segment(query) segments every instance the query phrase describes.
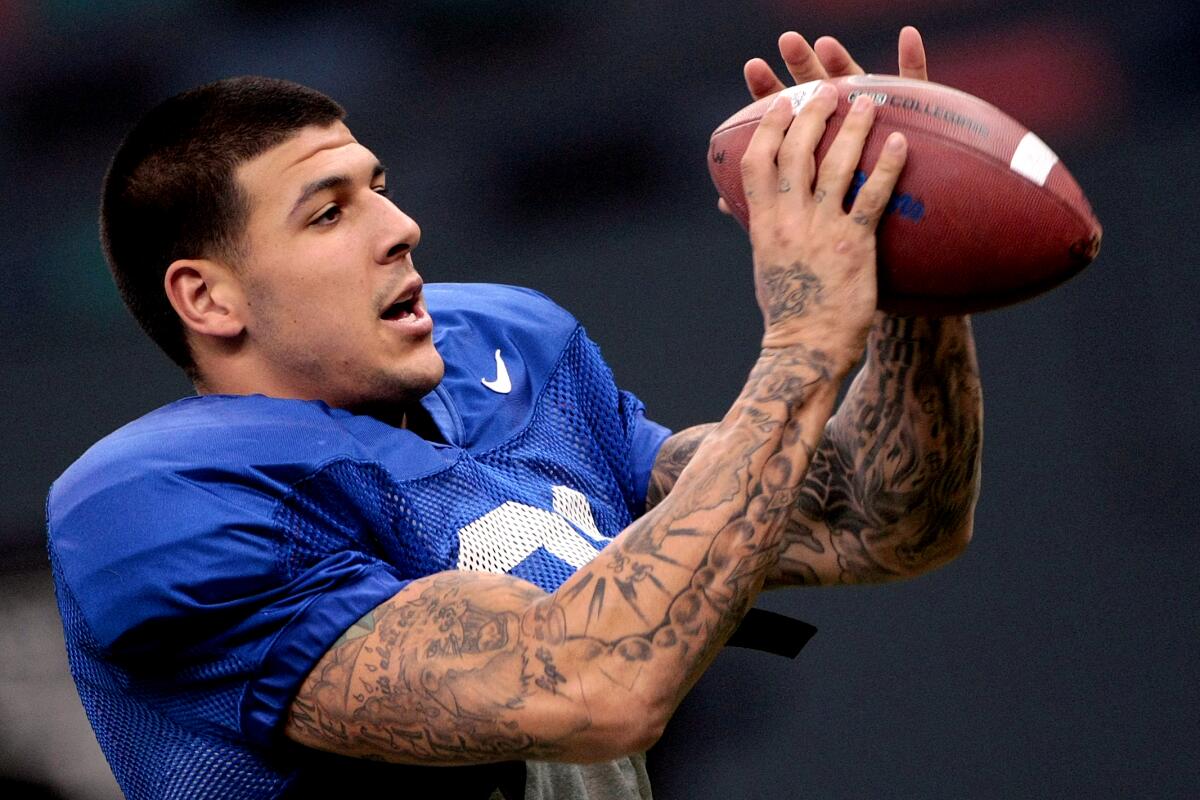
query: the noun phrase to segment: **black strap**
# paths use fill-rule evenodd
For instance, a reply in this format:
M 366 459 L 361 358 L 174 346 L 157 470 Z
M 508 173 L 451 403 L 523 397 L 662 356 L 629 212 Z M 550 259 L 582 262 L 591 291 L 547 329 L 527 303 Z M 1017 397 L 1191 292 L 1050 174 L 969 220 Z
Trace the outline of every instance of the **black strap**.
M 817 631 L 816 627 L 788 616 L 758 608 L 751 608 L 725 645 L 758 650 L 794 659 Z

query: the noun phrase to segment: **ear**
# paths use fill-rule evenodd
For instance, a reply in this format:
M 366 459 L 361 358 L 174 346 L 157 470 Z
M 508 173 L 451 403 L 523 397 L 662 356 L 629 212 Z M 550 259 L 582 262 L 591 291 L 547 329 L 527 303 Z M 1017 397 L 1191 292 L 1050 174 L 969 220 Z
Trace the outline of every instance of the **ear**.
M 195 333 L 224 338 L 232 338 L 241 335 L 245 328 L 243 295 L 239 281 L 228 266 L 220 262 L 207 259 L 180 259 L 168 266 L 164 279 L 164 289 L 172 306 L 187 328 Z

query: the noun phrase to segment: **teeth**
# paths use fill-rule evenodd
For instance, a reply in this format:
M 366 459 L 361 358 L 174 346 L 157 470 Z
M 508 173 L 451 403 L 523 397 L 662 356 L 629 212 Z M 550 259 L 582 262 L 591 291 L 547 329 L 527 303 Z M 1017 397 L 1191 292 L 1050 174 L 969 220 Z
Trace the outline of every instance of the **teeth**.
M 414 309 L 412 307 L 412 299 L 405 301 L 397 302 L 389 306 L 381 316 L 383 319 L 394 320 L 406 319 L 415 315 Z

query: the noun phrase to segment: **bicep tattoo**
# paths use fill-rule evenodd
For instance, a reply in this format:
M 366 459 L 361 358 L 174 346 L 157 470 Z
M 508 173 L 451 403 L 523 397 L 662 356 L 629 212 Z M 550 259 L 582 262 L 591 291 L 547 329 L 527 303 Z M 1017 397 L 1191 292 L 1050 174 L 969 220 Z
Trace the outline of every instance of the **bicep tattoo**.
M 537 691 L 571 702 L 572 688 L 558 671 L 549 645 L 562 643 L 562 626 L 541 590 L 506 577 L 455 571 L 422 580 L 420 592 L 402 592 L 378 607 L 349 629 L 317 664 L 292 703 L 287 733 L 304 744 L 355 756 L 431 764 L 471 763 L 526 758 L 551 758 L 558 753 L 552 741 L 539 740 L 523 729 L 517 714 Z M 586 704 L 578 704 L 576 715 L 559 715 L 586 726 Z

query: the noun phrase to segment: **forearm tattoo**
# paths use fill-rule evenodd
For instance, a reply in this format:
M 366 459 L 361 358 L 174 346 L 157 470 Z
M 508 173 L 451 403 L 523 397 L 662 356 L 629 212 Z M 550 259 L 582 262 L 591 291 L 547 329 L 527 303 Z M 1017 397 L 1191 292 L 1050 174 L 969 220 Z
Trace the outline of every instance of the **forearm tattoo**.
M 348 631 L 312 671 L 292 705 L 287 734 L 306 744 L 357 756 L 423 764 L 454 764 L 516 759 L 588 759 L 637 727 L 647 708 L 664 721 L 738 624 L 777 561 L 784 529 L 800 497 L 801 483 L 833 404 L 837 380 L 825 355 L 798 346 L 764 351 L 727 419 L 677 457 L 690 476 L 551 595 L 510 576 L 463 572 L 444 573 L 415 581 Z
M 982 434 L 982 394 L 969 323 L 965 318 L 928 319 L 882 316 L 871 333 L 866 364 L 850 388 L 813 459 L 798 503 L 792 512 L 775 581 L 804 584 L 877 582 L 914 575 L 951 560 L 967 542 L 979 489 Z
M 931 319 L 879 316 L 871 334 L 866 364 L 850 388 L 842 407 L 830 422 L 812 460 L 799 500 L 792 510 L 777 569 L 767 581 L 774 585 L 878 582 L 913 575 L 945 562 L 961 548 L 969 529 L 979 485 L 982 432 L 982 395 L 969 323 L 963 318 Z M 671 436 L 659 451 L 648 492 L 648 507 L 662 501 L 713 425 L 700 425 Z
M 668 437 L 661 447 L 656 457 L 647 492 L 646 511 L 659 504 L 669 493 L 691 460 L 709 432 L 716 428 L 716 423 L 692 427 Z

